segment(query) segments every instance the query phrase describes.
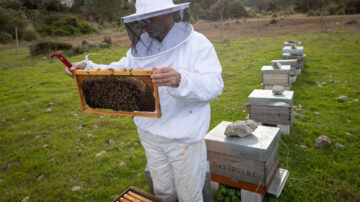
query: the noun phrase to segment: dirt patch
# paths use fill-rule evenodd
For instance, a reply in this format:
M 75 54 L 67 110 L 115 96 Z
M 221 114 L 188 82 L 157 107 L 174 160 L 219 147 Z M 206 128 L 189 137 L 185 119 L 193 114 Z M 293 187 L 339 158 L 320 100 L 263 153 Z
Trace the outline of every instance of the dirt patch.
M 153 94 L 150 88 L 146 84 L 141 81 L 131 77 L 127 78 L 117 78 L 114 76 L 106 76 L 101 79 L 96 79 L 88 80 L 84 81 L 82 85 L 82 89 L 84 93 L 86 103 L 92 108 L 111 109 L 117 111 L 126 111 L 130 112 L 135 111 L 146 111 L 151 112 L 155 111 L 155 99 Z

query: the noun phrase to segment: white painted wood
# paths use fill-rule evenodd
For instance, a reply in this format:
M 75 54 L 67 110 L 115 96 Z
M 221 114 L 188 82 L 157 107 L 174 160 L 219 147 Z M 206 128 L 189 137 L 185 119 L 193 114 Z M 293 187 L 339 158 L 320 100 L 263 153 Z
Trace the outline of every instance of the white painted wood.
M 281 133 L 285 135 L 290 135 L 290 130 L 291 126 L 289 125 L 287 125 L 277 124 L 277 128 L 280 128 Z

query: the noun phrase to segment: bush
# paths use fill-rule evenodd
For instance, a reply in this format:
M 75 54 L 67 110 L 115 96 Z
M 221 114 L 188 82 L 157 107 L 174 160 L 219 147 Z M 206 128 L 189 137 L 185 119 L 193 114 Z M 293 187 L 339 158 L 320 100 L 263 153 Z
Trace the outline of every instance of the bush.
M 31 55 L 38 55 L 51 53 L 60 50 L 68 50 L 72 49 L 72 45 L 66 43 L 49 41 L 42 41 L 44 42 L 39 42 L 35 44 L 30 47 L 30 51 Z
M 0 43 L 4 44 L 11 43 L 13 39 L 11 34 L 9 34 L 5 32 L 0 32 Z
M 32 41 L 38 39 L 38 35 L 37 34 L 34 30 L 30 29 L 26 29 L 26 31 L 25 29 L 22 36 L 22 40 L 28 41 Z

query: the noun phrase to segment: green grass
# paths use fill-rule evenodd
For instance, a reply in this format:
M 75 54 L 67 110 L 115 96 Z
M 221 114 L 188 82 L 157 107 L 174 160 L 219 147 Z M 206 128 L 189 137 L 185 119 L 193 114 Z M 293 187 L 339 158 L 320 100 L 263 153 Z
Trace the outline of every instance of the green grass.
M 44 201 L 56 200 L 109 201 L 128 187 L 133 185 L 148 191 L 144 170 L 146 161 L 144 152 L 138 138 L 135 125 L 130 117 L 125 117 L 85 114 L 81 113 L 74 82 L 63 73 L 64 66 L 58 61 L 46 61 L 30 57 L 27 51 L 23 51 L 17 56 L 5 51 L 0 51 L 0 155 L 0 201 L 18 201 L 28 195 L 32 201 Z M 295 105 L 304 104 L 305 108 L 295 113 L 305 115 L 304 119 L 295 119 L 290 136 L 283 136 L 280 145 L 280 167 L 288 169 L 291 174 L 279 199 L 267 194 L 265 200 L 271 201 L 360 201 L 360 129 L 359 102 L 347 103 L 355 99 L 360 99 L 360 30 L 323 33 L 312 33 L 303 35 L 254 38 L 232 40 L 228 43 L 214 43 L 222 64 L 225 86 L 223 94 L 211 103 L 212 115 L 210 128 L 214 127 L 222 121 L 244 120 L 247 115 L 247 98 L 253 89 L 261 88 L 260 66 L 269 64 L 272 59 L 280 59 L 283 42 L 290 39 L 303 41 L 307 56 L 304 69 L 292 88 L 295 92 Z M 125 55 L 126 50 L 112 49 L 89 54 L 91 59 L 98 63 L 108 63 L 118 60 Z M 319 149 L 313 147 L 314 139 L 321 135 L 327 135 L 333 142 L 331 148 Z M 335 99 L 341 95 L 345 95 L 350 99 L 342 102 Z M 72 62 L 82 60 L 84 55 L 70 58 Z M 334 147 L 335 142 L 345 145 L 344 150 Z M 321 88 L 315 85 L 316 81 L 327 83 Z M 108 152 L 101 157 L 94 156 L 103 150 Z M 72 191 L 72 186 L 81 186 L 80 191 Z M 108 139 L 113 139 L 116 144 L 108 145 Z M 306 145 L 308 149 L 303 149 L 299 145 Z M 125 162 L 126 166 L 119 166 L 120 162 Z M 353 136 L 344 135 L 349 131 Z M 50 107 L 52 112 L 46 112 Z M 315 115 L 315 110 L 321 114 Z

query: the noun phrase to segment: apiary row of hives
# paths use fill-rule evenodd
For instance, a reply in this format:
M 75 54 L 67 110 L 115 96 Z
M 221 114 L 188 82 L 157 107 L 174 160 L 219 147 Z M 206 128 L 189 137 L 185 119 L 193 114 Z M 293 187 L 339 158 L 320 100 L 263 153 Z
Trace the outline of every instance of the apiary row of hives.
M 291 91 L 291 84 L 296 81 L 297 76 L 299 76 L 304 65 L 305 54 L 300 42 L 286 41 L 282 50 L 282 59 L 271 61 L 271 65 L 261 67 L 262 82 L 265 89 L 256 89 L 248 96 L 249 119 L 256 121 L 259 125 L 251 135 L 242 138 L 225 136 L 225 131 L 231 122 L 223 121 L 209 132 L 205 137 L 208 155 L 208 160 L 210 164 L 211 180 L 229 186 L 241 189 L 241 201 L 262 201 L 266 193 L 270 193 L 279 197 L 286 182 L 289 174 L 288 170 L 280 168 L 279 161 L 279 143 L 281 133 L 289 134 L 293 119 L 293 113 L 292 109 L 294 97 L 294 91 Z

